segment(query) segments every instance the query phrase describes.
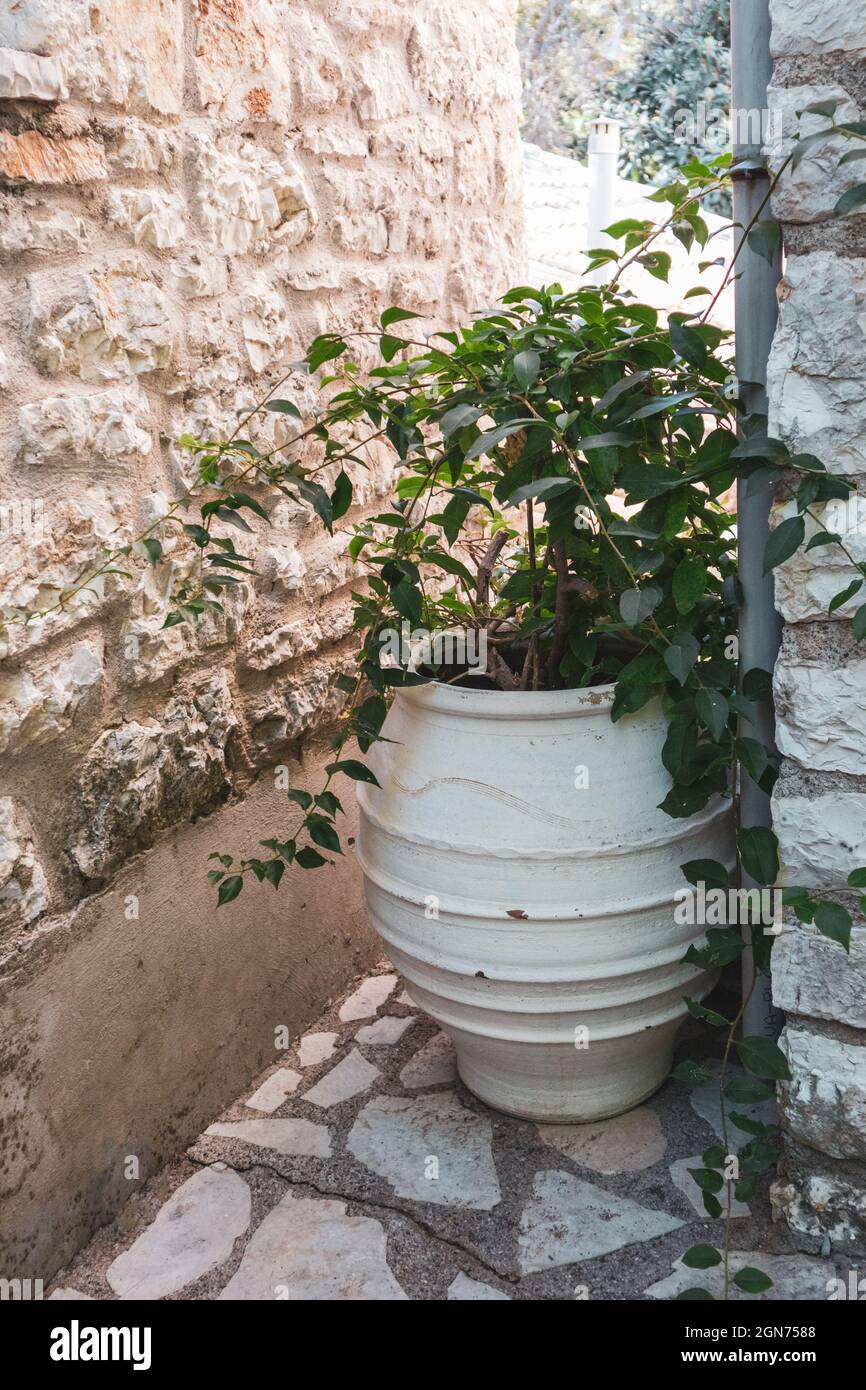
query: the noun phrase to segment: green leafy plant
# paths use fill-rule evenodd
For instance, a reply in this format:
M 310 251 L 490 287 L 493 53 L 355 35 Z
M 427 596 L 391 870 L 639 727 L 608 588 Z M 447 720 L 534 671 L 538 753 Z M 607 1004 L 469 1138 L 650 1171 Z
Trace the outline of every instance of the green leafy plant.
M 400 468 L 388 508 L 352 526 L 349 550 L 359 570 L 353 618 L 359 639 L 355 670 L 336 681 L 347 699 L 321 790 L 288 789 L 291 823 L 249 858 L 214 852 L 210 874 L 220 905 L 236 900 L 250 877 L 278 889 L 288 867 L 311 871 L 340 855 L 341 783 L 376 780 L 362 758 L 381 734 L 391 693 L 416 681 L 481 679 L 504 691 L 614 684 L 614 721 L 661 699 L 670 725 L 662 757 L 672 785 L 661 806 L 672 817 L 690 817 L 720 793 L 733 795 L 737 824 L 736 865 L 700 860 L 683 866 L 685 880 L 724 891 L 775 887 L 779 876 L 778 842 L 770 829 L 741 824 L 738 791 L 744 775 L 770 793 L 778 772 L 777 754 L 740 731 L 771 696 L 771 673 L 739 666 L 736 633 L 742 594 L 737 577 L 733 520 L 725 501 L 735 481 L 787 497 L 792 513 L 771 533 L 764 561 L 768 573 L 802 546 L 837 545 L 856 575 L 830 605 L 831 611 L 857 594 L 866 576 L 839 536 L 826 532 L 815 507 L 848 495 L 852 486 L 810 455 L 794 455 L 767 434 L 767 418 L 738 416 L 729 336 L 709 321 L 716 296 L 694 287 L 701 310 L 663 317 L 623 289 L 623 276 L 635 262 L 665 281 L 671 264 L 655 243 L 666 228 L 703 249 L 709 238 L 700 205 L 729 182 L 730 156 L 705 164 L 695 161 L 655 195 L 670 211 L 662 226 L 632 219 L 608 229 L 623 250 L 591 252 L 590 267 L 608 266 L 611 279 L 564 294 L 559 286 L 514 288 L 490 311 L 459 331 L 425 333 L 418 314 L 392 307 L 368 334 L 323 333 L 290 371 L 320 372 L 329 404 L 310 421 L 277 388 L 223 440 L 183 437 L 194 474 L 189 490 L 131 544 L 118 548 L 55 600 L 57 609 L 123 563 L 162 565 L 165 536 L 174 529 L 197 558 L 171 590 L 165 626 L 193 622 L 254 573 L 254 561 L 224 530 L 247 534 L 268 521 L 267 498 L 277 492 L 305 503 L 331 532 L 353 507 L 352 471 L 367 465 L 366 443 L 385 440 Z M 719 1078 L 723 1136 L 693 1172 L 710 1216 L 727 1215 L 723 1249 L 703 1244 L 686 1252 L 688 1268 L 723 1267 L 724 1291 L 762 1292 L 768 1277 L 752 1269 L 729 1274 L 730 1214 L 734 1197 L 745 1201 L 777 1157 L 779 1130 L 728 1108 L 761 1101 L 789 1076 L 785 1055 L 771 1040 L 738 1036 L 747 1000 L 731 1019 L 687 999 L 691 1015 L 724 1032 L 721 1063 L 682 1062 L 673 1075 L 691 1085 Z M 833 892 L 786 886 L 782 900 L 792 915 L 847 950 L 852 924 L 846 894 L 866 908 L 866 869 L 858 868 Z M 755 973 L 767 966 L 775 935 L 758 916 L 712 928 L 684 960 L 704 970 L 722 969 L 750 947 Z M 484 668 L 442 659 L 383 661 L 384 640 L 405 627 L 414 637 L 454 626 L 485 640 Z M 263 451 L 255 444 L 256 424 L 270 413 L 293 421 L 293 439 Z M 764 212 L 770 193 L 738 243 L 772 255 Z M 379 365 L 363 373 L 352 357 L 357 339 L 378 341 Z M 320 454 L 315 464 L 301 462 L 300 448 L 313 440 Z M 856 636 L 866 637 L 866 603 L 853 618 Z M 734 1154 L 732 1128 L 751 1136 Z M 34 613 L 10 612 L 6 621 L 32 621 Z M 832 126 L 860 139 L 866 128 Z M 782 167 L 799 161 L 807 137 Z M 736 274 L 737 250 L 723 283 Z M 711 1297 L 698 1287 L 684 1297 Z

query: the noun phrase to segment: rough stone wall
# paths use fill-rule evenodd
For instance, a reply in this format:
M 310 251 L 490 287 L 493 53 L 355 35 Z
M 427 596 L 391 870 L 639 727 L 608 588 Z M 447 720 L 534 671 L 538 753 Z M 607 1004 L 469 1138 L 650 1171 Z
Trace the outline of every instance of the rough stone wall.
M 206 436 L 233 429 L 239 412 L 263 397 L 317 332 L 374 327 L 382 308 L 394 302 L 448 324 L 489 302 L 522 272 L 522 217 L 513 0 L 0 0 L 0 608 L 47 608 L 108 542 L 124 541 L 161 513 L 184 481 L 185 456 L 174 442 L 184 431 Z M 255 540 L 258 580 L 239 587 L 224 614 L 165 631 L 166 585 L 191 564 L 191 550 L 166 529 L 164 562 L 152 569 L 133 556 L 133 579 L 110 575 L 31 625 L 0 627 L 0 952 L 12 984 L 4 998 L 14 1013 L 21 969 L 34 989 L 32 961 L 75 946 L 79 907 L 124 881 L 146 920 L 151 860 L 176 826 L 235 802 L 268 767 L 294 761 L 335 715 L 342 698 L 333 683 L 351 653 L 347 525 L 388 491 L 390 465 L 386 452 L 370 446 L 355 473 L 355 507 L 340 535 L 330 539 L 307 506 L 287 502 Z M 21 1197 L 25 1179 L 37 1193 L 45 1146 L 26 1138 L 0 1154 L 0 1190 Z M 255 956 L 260 913 L 274 911 L 257 887 L 238 902 L 239 951 Z M 29 1070 L 14 1057 L 0 1109 L 42 1077 L 45 1063 L 30 1050 Z M 165 972 L 195 970 L 167 930 L 149 942 Z M 309 415 L 319 400 L 317 381 L 294 372 L 279 389 Z M 267 441 L 288 442 L 299 426 L 274 415 Z M 102 920 L 102 968 L 111 971 L 110 934 L 130 927 Z M 267 994 L 253 972 L 233 1009 Z M 224 811 L 210 819 L 210 848 L 220 848 Z M 205 872 L 200 836 L 189 876 Z M 319 899 L 321 912 L 341 898 L 333 886 Z M 104 1219 L 97 1202 L 79 1224 Z M 282 912 L 304 906 L 291 889 Z M 188 1101 L 166 1095 L 165 1114 Z M 255 1048 L 237 1066 L 261 1065 Z M 119 1084 L 106 1059 L 105 1085 Z
M 828 503 L 826 528 L 842 535 L 856 561 L 866 560 L 866 317 L 866 220 L 861 214 L 834 219 L 831 212 L 841 192 L 863 180 L 863 164 L 837 165 L 850 146 L 839 139 L 820 146 L 780 182 L 774 208 L 784 227 L 787 262 L 780 293 L 780 318 L 770 364 L 770 431 L 796 451 L 813 453 L 856 484 L 857 494 L 848 504 Z M 828 618 L 828 601 L 855 576 L 834 547 L 798 554 L 777 572 L 776 601 L 784 621 L 783 645 L 776 673 L 779 748 L 784 758 L 773 813 L 787 881 L 829 888 L 844 884 L 850 869 L 866 864 L 866 649 L 852 637 L 850 616 L 863 601 L 863 593 Z M 866 1250 L 866 927 L 861 916 L 853 934 L 850 956 L 810 928 L 789 923 L 774 949 L 774 999 L 788 1016 L 783 1038 L 794 1080 L 781 1089 L 786 1152 L 774 1193 L 775 1207 L 806 1245 L 854 1251 Z M 816 101 L 836 99 L 839 119 L 861 118 L 866 101 L 866 0 L 835 6 L 820 0 L 771 0 L 775 68 L 770 107 L 782 115 L 782 129 L 769 150 L 775 168 L 789 151 L 799 111 Z M 826 118 L 806 114 L 799 127 L 805 134 L 827 125 Z

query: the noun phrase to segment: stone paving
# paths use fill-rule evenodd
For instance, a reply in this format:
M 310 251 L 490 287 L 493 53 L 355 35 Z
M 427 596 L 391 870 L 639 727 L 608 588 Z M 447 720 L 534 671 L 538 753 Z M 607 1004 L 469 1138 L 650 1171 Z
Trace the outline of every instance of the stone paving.
M 451 1041 L 417 1008 L 386 964 L 350 991 L 180 1157 L 150 1181 L 54 1282 L 53 1299 L 344 1300 L 528 1300 L 672 1298 L 686 1286 L 717 1286 L 717 1273 L 683 1269 L 678 1258 L 693 1243 L 719 1240 L 722 1223 L 708 1219 L 687 1168 L 697 1166 L 717 1127 L 711 1084 L 696 1091 L 670 1081 L 650 1101 L 624 1116 L 588 1126 L 538 1125 L 501 1116 L 473 1098 L 458 1079 Z M 775 1279 L 769 1298 L 826 1299 L 833 1262 L 794 1252 L 782 1227 L 771 1224 L 765 1191 L 747 1206 L 740 1203 L 734 1229 L 734 1265 L 757 1264 Z M 696 1024 L 680 1050 L 696 1056 L 706 1044 Z

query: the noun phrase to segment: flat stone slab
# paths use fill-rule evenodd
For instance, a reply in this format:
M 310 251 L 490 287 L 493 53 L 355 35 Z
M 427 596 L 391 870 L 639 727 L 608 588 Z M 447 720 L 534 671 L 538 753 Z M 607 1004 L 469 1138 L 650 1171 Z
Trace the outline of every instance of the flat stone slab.
M 827 1300 L 836 1278 L 836 1270 L 832 1264 L 798 1255 L 772 1255 L 759 1252 L 732 1252 L 729 1263 L 733 1275 L 746 1266 L 758 1269 L 774 1281 L 772 1287 L 757 1295 L 743 1292 L 731 1282 L 729 1298 L 739 1301 Z M 706 1288 L 718 1299 L 723 1296 L 724 1280 L 721 1266 L 703 1270 L 688 1269 L 678 1260 L 669 1276 L 646 1289 L 647 1296 L 669 1301 L 688 1288 Z
M 299 1301 L 308 1300 L 389 1301 L 408 1299 L 386 1262 L 386 1234 L 380 1222 L 369 1217 L 347 1216 L 345 1201 L 301 1199 L 288 1192 L 257 1228 L 245 1250 L 240 1266 L 219 1296 L 220 1300 Z
M 204 1135 L 234 1139 L 287 1156 L 304 1156 L 326 1158 L 331 1154 L 330 1132 L 327 1127 L 305 1119 L 287 1118 L 283 1119 L 257 1119 L 233 1122 L 218 1122 L 208 1127 Z
M 349 1151 L 364 1165 L 388 1181 L 397 1195 L 416 1201 L 489 1211 L 501 1201 L 501 1194 L 492 1151 L 492 1125 L 488 1119 L 465 1107 L 451 1092 L 413 1098 L 380 1096 L 369 1102 L 359 1114 L 346 1142 Z
M 271 1074 L 254 1093 L 244 1103 L 249 1108 L 270 1114 L 280 1106 L 287 1097 L 295 1091 L 302 1079 L 301 1074 L 291 1068 L 283 1067 Z
M 454 1280 L 447 1290 L 447 1301 L 511 1301 L 509 1295 L 491 1286 L 473 1279 L 461 1272 Z
M 303 1099 L 321 1108 L 330 1108 L 366 1091 L 375 1079 L 381 1075 L 379 1069 L 372 1065 L 357 1049 L 353 1049 L 302 1097 Z
M 205 1167 L 182 1184 L 162 1207 L 151 1225 L 107 1268 L 106 1277 L 112 1289 L 122 1299 L 156 1300 L 175 1293 L 226 1261 L 232 1253 L 236 1239 L 248 1229 L 251 1213 L 251 1196 L 249 1187 L 239 1175 L 229 1170 L 216 1172 Z
M 372 1017 L 393 991 L 399 981 L 397 975 L 381 975 L 367 978 L 351 996 L 342 1004 L 338 1015 L 341 1022 L 348 1022 Z
M 406 1089 L 417 1089 L 422 1087 L 454 1082 L 457 1078 L 456 1053 L 451 1039 L 445 1032 L 439 1032 L 432 1037 L 409 1061 L 400 1071 L 400 1080 Z
M 69 1287 L 61 1287 L 54 1290 L 49 1296 L 48 1301 L 94 1301 L 92 1296 Z
M 524 1274 L 594 1258 L 634 1243 L 650 1240 L 680 1227 L 684 1223 L 667 1213 L 645 1207 L 631 1200 L 603 1190 L 564 1171 L 549 1170 L 536 1174 L 532 1196 L 522 1212 L 518 1239 L 520 1266 Z
M 329 1059 L 334 1053 L 339 1035 L 334 1032 L 314 1032 L 303 1035 L 298 1048 L 300 1066 L 305 1068 L 322 1062 Z
M 666 1142 L 659 1119 L 654 1110 L 644 1106 L 626 1114 L 593 1124 L 581 1125 L 537 1125 L 538 1133 L 543 1143 L 551 1145 L 573 1161 L 605 1175 L 637 1171 L 650 1167 L 665 1155 Z
M 719 1140 L 723 1139 L 720 1104 L 720 1089 L 718 1080 L 714 1078 L 692 1089 L 690 1099 L 693 1110 L 710 1126 Z M 726 1107 L 729 1119 L 732 1111 L 742 1114 L 751 1119 L 767 1124 L 775 1123 L 778 1119 L 776 1101 L 771 1100 L 762 1102 L 747 1104 L 726 1101 Z M 740 1135 L 746 1133 L 738 1129 L 731 1121 L 732 1128 Z M 731 1076 L 744 1074 L 734 1071 Z
M 669 1168 L 671 1179 L 676 1187 L 681 1191 L 696 1212 L 706 1220 L 712 1220 L 703 1203 L 701 1189 L 687 1170 L 704 1167 L 701 1155 L 697 1155 L 691 1158 L 682 1158 L 671 1164 Z M 731 1206 L 731 1215 L 735 1217 L 751 1215 L 750 1207 L 733 1196 Z M 726 1208 L 726 1199 L 724 1190 L 718 1195 L 718 1199 Z M 715 1219 L 724 1221 L 724 1216 Z
M 359 1029 L 355 1036 L 355 1041 L 364 1045 L 387 1046 L 395 1044 L 416 1021 L 416 1017 L 399 1018 L 395 1016 L 385 1015 L 374 1022 Z

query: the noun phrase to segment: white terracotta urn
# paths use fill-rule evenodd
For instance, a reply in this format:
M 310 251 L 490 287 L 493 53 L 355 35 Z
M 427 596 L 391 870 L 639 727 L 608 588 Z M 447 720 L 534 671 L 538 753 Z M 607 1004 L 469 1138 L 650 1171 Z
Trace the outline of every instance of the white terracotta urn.
M 590 1122 L 629 1110 L 653 1093 L 669 1074 L 676 1031 L 687 1012 L 683 996 L 704 997 L 716 977 L 680 962 L 690 942 L 701 939 L 704 929 L 675 920 L 675 893 L 687 886 L 678 866 L 699 857 L 731 861 L 731 805 L 721 797 L 692 819 L 672 819 L 657 808 L 670 785 L 660 757 L 668 726 L 658 701 L 612 724 L 612 686 L 538 693 L 464 689 L 430 682 L 398 693 L 378 742 L 368 757 L 381 788 L 362 784 L 358 850 L 371 918 L 416 1002 L 454 1038 L 461 1080 L 476 1096 L 504 1113 L 541 1121 Z

